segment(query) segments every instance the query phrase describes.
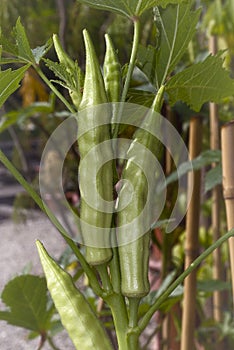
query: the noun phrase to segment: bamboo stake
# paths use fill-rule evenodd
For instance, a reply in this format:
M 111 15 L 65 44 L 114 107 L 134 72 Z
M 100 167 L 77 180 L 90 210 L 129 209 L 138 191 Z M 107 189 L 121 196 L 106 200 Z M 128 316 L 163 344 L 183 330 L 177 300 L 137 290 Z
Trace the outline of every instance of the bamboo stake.
M 223 175 L 223 194 L 225 202 L 227 222 L 228 229 L 234 228 L 234 119 L 233 121 L 223 126 L 221 132 L 222 159 Z M 229 238 L 229 248 L 231 268 L 232 283 L 233 295 L 233 301 L 234 299 L 234 238 Z
M 217 241 L 220 237 L 220 221 L 221 193 L 221 189 L 220 185 L 219 185 L 212 189 L 212 203 L 211 216 L 212 224 L 211 224 L 213 236 L 213 241 Z M 220 131 L 218 113 L 218 105 L 212 102 L 209 104 L 210 116 L 210 150 L 216 150 L 220 149 Z M 213 313 L 214 319 L 218 322 L 222 321 L 223 300 L 222 291 L 215 291 L 213 295 Z M 223 276 L 223 273 L 221 257 L 221 248 L 214 250 L 213 257 L 214 261 L 213 266 L 213 275 L 214 279 L 218 280 L 222 280 Z M 217 36 L 211 36 L 209 40 L 209 51 L 213 54 L 217 54 Z M 216 350 L 222 350 L 223 345 L 221 343 L 216 345 Z M 216 165 L 214 163 L 213 167 Z
M 198 254 L 199 243 L 198 238 L 199 227 L 200 207 L 200 171 L 188 173 L 188 190 L 192 190 L 192 195 L 187 214 L 186 221 L 185 253 L 185 269 L 191 264 Z M 184 280 L 184 297 L 183 306 L 182 323 L 181 346 L 181 350 L 193 350 L 195 347 L 194 338 L 196 307 L 196 271 L 194 271 Z M 202 143 L 201 131 L 202 127 L 202 123 L 201 118 L 196 117 L 191 119 L 190 124 L 189 149 L 191 160 L 200 154 Z M 191 188 L 191 182 L 193 179 L 193 188 Z
M 161 346 L 160 350 L 180 350 L 180 342 L 176 339 L 177 335 L 177 331 L 175 322 L 176 318 L 181 319 L 181 309 L 179 303 L 172 307 L 170 311 L 166 314 L 163 320 L 161 332 Z M 166 234 L 163 241 L 163 258 L 162 279 L 165 278 L 173 266 L 171 256 L 172 247 L 171 236 Z M 166 148 L 165 153 L 165 172 L 166 176 L 169 176 L 173 170 L 173 162 L 172 157 L 170 152 Z M 176 118 L 176 114 L 168 104 L 166 107 L 166 115 L 167 119 L 173 126 L 177 128 L 176 121 L 177 123 L 178 118 Z M 169 199 L 170 197 L 170 188 L 169 190 Z

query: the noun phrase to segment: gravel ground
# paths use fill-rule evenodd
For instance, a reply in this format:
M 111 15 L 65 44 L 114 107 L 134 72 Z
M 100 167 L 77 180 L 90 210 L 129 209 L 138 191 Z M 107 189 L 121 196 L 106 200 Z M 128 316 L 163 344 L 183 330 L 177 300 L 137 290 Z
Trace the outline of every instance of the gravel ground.
M 51 225 L 49 221 L 37 213 L 38 214 L 33 214 L 33 220 L 28 220 L 25 224 L 15 225 L 10 219 L 0 221 L 1 252 L 0 257 L 0 291 L 2 291 L 6 283 L 13 277 L 21 273 L 26 266 L 30 263 L 32 267 L 31 273 L 41 274 L 42 272 L 35 244 L 36 239 L 41 240 L 50 253 L 55 258 L 59 258 L 65 247 L 63 240 L 59 235 L 55 228 Z M 33 341 L 26 339 L 29 333 L 23 329 L 9 325 L 5 321 L 0 321 L 0 350 L 10 350 L 14 349 L 21 350 L 37 350 L 39 337 Z M 68 337 L 66 332 L 64 331 L 54 338 L 57 346 L 62 350 L 74 350 L 75 348 Z M 50 345 L 45 345 L 42 350 L 47 350 L 51 349 Z M 1 304 L 1 309 L 3 309 L 5 305 Z

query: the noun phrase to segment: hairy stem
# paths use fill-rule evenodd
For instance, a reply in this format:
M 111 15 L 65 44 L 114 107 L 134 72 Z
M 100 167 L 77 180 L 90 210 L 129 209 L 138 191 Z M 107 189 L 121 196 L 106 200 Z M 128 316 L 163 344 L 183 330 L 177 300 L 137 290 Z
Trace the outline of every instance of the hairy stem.
M 125 82 L 122 94 L 121 101 L 121 102 L 125 102 L 128 91 L 130 84 L 134 68 L 135 68 L 137 53 L 139 44 L 140 36 L 140 22 L 138 18 L 134 18 L 134 33 L 132 49 L 129 65 Z

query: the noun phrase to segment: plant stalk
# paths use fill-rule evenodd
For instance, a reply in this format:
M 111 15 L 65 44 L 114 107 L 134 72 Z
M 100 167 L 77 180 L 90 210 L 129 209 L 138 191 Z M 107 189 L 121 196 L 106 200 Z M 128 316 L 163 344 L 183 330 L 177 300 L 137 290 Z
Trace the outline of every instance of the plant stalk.
M 129 298 L 129 327 L 132 328 L 136 327 L 138 323 L 138 310 L 139 304 L 141 299 L 139 298 Z
M 221 187 L 222 186 L 218 185 L 212 189 L 212 200 L 211 217 L 211 221 L 213 240 L 216 241 L 220 236 L 220 227 L 221 193 Z M 210 101 L 209 108 L 210 130 L 210 146 L 211 150 L 220 150 L 220 130 L 219 126 L 218 105 Z M 218 322 L 222 322 L 223 296 L 221 291 L 214 291 L 213 298 L 213 311 L 214 319 Z M 223 273 L 221 257 L 221 249 L 216 249 L 213 254 L 214 263 L 213 268 L 213 276 L 215 280 L 223 280 Z M 217 45 L 217 37 L 212 35 L 209 39 L 209 50 L 213 55 L 217 53 L 218 50 Z M 216 346 L 216 350 L 220 350 L 223 348 L 223 344 L 217 342 Z M 213 164 L 212 167 L 216 167 L 216 164 Z
M 107 270 L 107 265 L 105 264 L 100 264 L 102 265 L 97 265 L 96 268 L 100 276 L 103 288 L 105 291 L 105 292 L 109 293 L 112 292 L 113 289 L 110 281 L 110 277 Z
M 121 292 L 121 283 L 120 268 L 118 252 L 118 248 L 114 247 L 112 249 L 113 253 L 113 257 L 111 261 L 110 262 L 110 268 L 111 282 L 115 293 L 120 294 Z
M 127 335 L 128 327 L 128 316 L 124 297 L 120 294 L 113 293 L 113 294 L 105 298 L 104 298 L 111 310 L 112 315 L 116 333 L 118 344 L 118 349 L 121 350 L 134 350 L 128 347 Z
M 138 50 L 139 43 L 140 37 L 140 22 L 138 17 L 137 17 L 135 18 L 134 19 L 134 34 L 132 48 L 129 64 L 129 65 L 123 90 L 121 98 L 121 102 L 125 102 L 130 84 L 133 72 L 135 67 L 137 54 Z
M 188 173 L 188 189 L 192 189 L 192 194 L 187 213 L 186 220 L 185 250 L 185 269 L 189 267 L 198 254 L 199 242 L 199 228 L 200 206 L 200 180 L 201 178 L 200 171 Z M 183 308 L 182 323 L 181 346 L 181 350 L 194 349 L 195 346 L 194 341 L 195 324 L 196 310 L 196 269 L 184 280 L 184 293 Z M 189 151 L 191 159 L 195 158 L 201 153 L 202 139 L 201 134 L 202 122 L 200 117 L 191 118 L 190 124 L 189 147 Z
M 233 155 L 234 145 L 234 121 L 222 126 L 221 135 L 222 161 L 223 171 L 223 194 L 225 202 L 226 210 L 227 223 L 228 229 L 232 229 L 234 226 L 234 164 L 233 159 L 234 153 Z M 234 273 L 234 238 L 232 237 L 229 241 L 229 249 L 231 268 L 232 283 L 233 295 L 233 301 L 234 299 L 234 277 L 233 279 Z

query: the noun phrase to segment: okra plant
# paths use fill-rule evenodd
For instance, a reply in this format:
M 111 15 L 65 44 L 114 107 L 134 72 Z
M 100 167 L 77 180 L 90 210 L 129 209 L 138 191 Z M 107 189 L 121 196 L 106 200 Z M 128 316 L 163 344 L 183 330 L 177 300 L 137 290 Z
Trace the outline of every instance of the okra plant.
M 172 105 L 181 100 L 197 112 L 208 101 L 220 102 L 226 97 L 233 94 L 234 84 L 228 73 L 223 67 L 223 51 L 214 56 L 208 55 L 205 59 L 180 70 L 176 69 L 186 51 L 196 31 L 201 12 L 190 0 L 119 0 L 113 1 L 79 0 L 80 3 L 126 17 L 132 23 L 133 31 L 132 48 L 128 63 L 123 66 L 118 57 L 118 49 L 114 44 L 109 34 L 105 34 L 106 51 L 103 63 L 99 62 L 90 34 L 84 28 L 83 35 L 86 61 L 84 69 L 65 52 L 56 33 L 45 45 L 35 49 L 30 48 L 28 37 L 19 18 L 14 29 L 14 44 L 1 35 L 1 64 L 19 64 L 19 69 L 1 69 L 0 74 L 0 102 L 2 106 L 9 96 L 17 89 L 27 70 L 32 67 L 62 103 L 69 113 L 69 118 L 75 118 L 78 129 L 76 136 L 80 159 L 79 172 L 80 205 L 77 231 L 83 237 L 80 241 L 70 235 L 38 194 L 0 150 L 0 160 L 11 172 L 32 197 L 41 209 L 48 216 L 65 240 L 78 261 L 95 295 L 103 300 L 111 312 L 118 349 L 123 350 L 140 349 L 139 337 L 149 323 L 153 315 L 192 271 L 215 249 L 233 235 L 233 231 L 228 232 L 199 256 L 192 265 L 175 279 L 168 280 L 163 289 L 158 291 L 151 304 L 143 314 L 139 312 L 141 303 L 150 292 L 149 273 L 149 262 L 151 238 L 154 222 L 146 223 L 151 217 L 151 207 L 161 201 L 160 194 L 156 195 L 154 188 L 149 187 L 145 169 L 154 169 L 151 159 L 160 162 L 163 152 L 163 138 L 158 133 L 165 119 L 160 115 L 164 102 Z M 102 350 L 115 348 L 97 314 L 78 288 L 73 278 L 48 253 L 42 243 L 38 241 L 37 246 L 48 288 L 63 325 L 67 331 L 76 349 L 93 349 Z M 150 102 L 150 108 L 138 106 L 131 103 L 134 93 L 140 94 L 139 90 L 132 91 L 131 83 L 138 68 L 151 87 L 141 98 L 142 104 Z M 144 14 L 150 15 L 154 24 L 155 45 L 144 46 L 140 44 L 142 32 L 141 23 Z M 28 329 L 38 333 L 42 337 L 49 332 L 52 314 L 44 309 L 46 322 L 35 326 L 27 324 Z M 118 148 L 121 147 L 120 136 L 127 123 L 134 126 L 134 131 L 128 143 L 124 157 Z M 41 61 L 55 74 L 57 80 L 49 80 L 40 68 Z M 0 318 L 14 324 L 11 311 L 0 311 Z M 148 213 L 137 221 L 137 225 L 131 224 L 145 208 L 148 197 L 152 197 L 147 207 Z M 58 61 L 54 62 L 47 57 L 47 53 L 53 45 Z M 131 107 L 132 119 L 123 120 L 126 105 Z M 89 179 L 93 168 L 98 169 L 94 182 Z M 139 113 L 141 118 L 140 123 L 134 123 L 134 119 Z M 68 90 L 68 94 L 62 93 L 57 84 Z M 89 163 L 84 161 L 90 153 L 94 153 Z M 129 182 L 133 190 L 129 201 Z M 95 241 L 90 241 L 91 230 Z M 92 197 L 91 204 L 86 196 Z M 157 175 L 153 184 L 157 185 Z M 104 148 L 98 146 L 105 144 Z

